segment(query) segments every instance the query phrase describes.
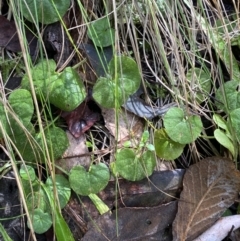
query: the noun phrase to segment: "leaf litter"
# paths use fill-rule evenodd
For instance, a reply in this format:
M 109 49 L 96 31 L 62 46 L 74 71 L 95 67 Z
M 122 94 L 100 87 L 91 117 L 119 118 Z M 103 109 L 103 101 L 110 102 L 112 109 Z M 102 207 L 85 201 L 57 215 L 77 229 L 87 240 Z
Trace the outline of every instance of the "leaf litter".
M 178 210 L 177 215 L 173 223 L 173 233 L 174 241 L 190 241 L 199 236 L 204 231 L 210 227 L 220 218 L 224 211 L 232 205 L 236 199 L 240 190 L 240 173 L 235 168 L 234 163 L 228 159 L 220 157 L 209 157 L 189 167 L 187 170 L 183 180 L 183 188 L 178 205 Z

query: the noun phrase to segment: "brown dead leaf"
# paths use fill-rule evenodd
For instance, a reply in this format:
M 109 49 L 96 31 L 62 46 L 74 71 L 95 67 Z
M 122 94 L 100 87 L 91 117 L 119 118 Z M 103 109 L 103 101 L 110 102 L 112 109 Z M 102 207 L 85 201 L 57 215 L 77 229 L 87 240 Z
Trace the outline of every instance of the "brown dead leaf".
M 150 207 L 157 206 L 161 204 L 167 203 L 176 199 L 173 197 L 178 197 L 182 188 L 182 182 L 185 170 L 181 169 L 171 170 L 154 172 L 147 180 L 147 178 L 140 181 L 134 182 L 128 181 L 124 179 L 118 179 L 117 183 L 119 187 L 118 193 L 117 195 L 116 188 L 116 180 L 109 181 L 109 182 L 105 189 L 98 194 L 101 199 L 112 209 L 114 204 L 115 207 Z M 116 195 L 120 198 L 116 201 Z
M 106 109 L 102 108 L 102 114 L 104 118 L 106 127 L 110 132 L 118 141 L 118 142 L 122 144 L 127 141 L 130 140 L 131 142 L 134 147 L 138 144 L 143 132 L 144 126 L 143 120 L 135 115 L 122 109 L 122 112 L 119 112 L 118 125 L 118 127 L 116 125 L 115 118 L 115 110 L 113 109 Z M 117 129 L 118 128 L 118 135 L 116 138 Z
M 21 48 L 17 32 L 15 24 L 13 21 L 9 21 L 8 19 L 1 15 L 0 16 L 0 47 L 6 48 L 8 50 L 15 52 L 20 52 L 21 50 Z M 33 35 L 30 31 L 26 29 L 26 37 L 29 45 L 30 53 L 31 56 L 34 56 L 36 50 L 37 44 L 37 38 L 33 36 Z
M 117 210 L 117 216 L 114 211 L 112 215 L 108 213 L 101 216 L 97 219 L 96 223 L 93 224 L 85 235 L 82 240 L 85 241 L 94 241 L 92 240 L 104 241 L 108 240 L 115 241 L 142 241 L 146 240 L 165 241 L 172 241 L 172 236 L 169 227 L 173 220 L 177 208 L 176 201 L 163 205 L 150 208 L 124 208 Z
M 67 123 L 68 124 L 68 128 L 71 133 L 75 138 L 79 138 L 82 134 L 93 126 L 95 122 L 99 120 L 100 116 L 98 112 L 94 112 L 88 107 L 88 103 L 89 102 L 85 101 L 84 102 L 80 104 L 77 108 L 72 111 L 68 112 L 64 111 L 61 113 L 61 117 L 63 117 Z
M 191 241 L 211 226 L 223 213 L 228 207 L 232 205 L 240 190 L 240 174 L 235 168 L 234 163 L 225 158 L 219 157 L 210 157 L 212 158 L 207 158 L 189 167 L 184 177 L 183 184 L 183 189 L 178 206 L 178 212 L 173 224 L 173 233 L 174 241 Z
M 55 162 L 56 165 L 60 167 L 64 170 L 68 172 L 75 166 L 78 165 L 83 165 L 83 166 L 88 168 L 90 165 L 91 160 L 90 157 L 88 149 L 86 145 L 86 139 L 85 135 L 81 135 L 78 139 L 73 136 L 68 132 L 66 132 L 67 136 L 69 140 L 69 146 L 68 148 L 63 155 L 64 159 L 60 159 Z M 83 155 L 86 154 L 85 156 Z
M 15 52 L 21 51 L 21 47 L 20 46 L 16 29 L 14 22 L 9 21 L 8 19 L 3 16 L 0 16 L 0 46 L 3 47 L 7 48 L 7 49 L 12 51 Z

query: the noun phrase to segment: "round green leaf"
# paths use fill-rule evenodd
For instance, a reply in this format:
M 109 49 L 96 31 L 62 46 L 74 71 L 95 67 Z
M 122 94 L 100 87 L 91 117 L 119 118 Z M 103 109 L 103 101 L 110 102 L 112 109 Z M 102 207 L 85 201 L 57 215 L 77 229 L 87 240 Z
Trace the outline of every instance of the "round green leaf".
M 135 61 L 131 58 L 124 56 L 116 56 L 109 62 L 109 68 L 111 76 L 106 77 L 100 77 L 97 82 L 93 88 L 93 98 L 102 106 L 106 108 L 118 108 L 128 99 L 129 95 L 133 94 L 137 91 L 140 86 L 141 78 L 138 67 Z
M 34 168 L 30 166 L 26 165 L 21 165 L 20 171 L 20 175 L 22 179 L 27 180 L 34 181 L 36 178 L 36 176 Z
M 234 157 L 235 152 L 234 147 L 232 142 L 224 132 L 219 129 L 216 129 L 214 132 L 214 136 L 217 141 L 223 146 L 229 150 Z
M 240 108 L 240 92 L 238 91 L 239 85 L 239 81 L 237 80 L 232 80 L 223 84 L 216 92 L 216 102 L 215 102 L 218 108 L 218 109 L 223 110 L 227 113 L 238 108 Z
M 32 98 L 31 94 L 28 90 L 20 89 L 19 89 L 12 91 L 8 99 L 9 103 L 14 111 L 20 118 L 23 122 L 28 124 L 31 120 L 34 111 L 34 107 Z
M 31 191 L 27 197 L 26 203 L 28 208 L 29 212 L 33 212 L 36 208 L 40 209 L 44 212 L 51 212 L 48 200 L 46 194 L 41 188 L 34 192 L 33 193 L 31 188 L 30 186 Z M 28 183 L 28 185 L 32 186 L 32 183 Z
M 69 180 L 71 188 L 77 193 L 81 195 L 86 196 L 90 194 L 95 194 L 104 189 L 108 183 L 110 176 L 109 170 L 107 166 L 103 163 L 99 163 L 99 164 L 91 166 L 89 171 L 87 172 L 83 166 L 76 166 L 71 169 L 69 176 Z
M 142 179 L 152 174 L 153 170 L 156 165 L 156 161 L 153 152 L 149 151 L 144 152 L 144 153 L 140 158 L 136 157 L 135 153 L 130 149 L 122 149 L 121 151 L 117 153 L 116 157 L 115 168 L 115 172 L 119 173 L 121 176 L 128 180 L 133 181 L 137 181 Z
M 53 0 L 55 1 L 47 0 L 24 0 L 26 1 L 21 1 L 22 10 L 22 14 L 23 14 L 25 18 L 31 22 L 33 22 L 37 21 L 42 23 L 47 24 L 53 23 L 59 21 L 62 16 L 66 13 L 70 5 L 70 0 Z
M 17 90 L 12 91 L 9 97 L 8 101 L 11 108 L 6 107 L 5 109 L 2 104 L 1 106 L 0 104 L 0 110 L 1 122 L 6 133 L 16 136 L 18 135 L 22 135 L 24 131 L 20 124 L 21 122 L 28 130 L 28 127 L 30 132 L 31 130 L 30 123 L 34 110 L 34 108 L 32 98 L 30 92 L 26 90 L 21 89 L 17 89 Z M 2 135 L 0 130 L 0 132 L 0 138 Z
M 112 29 L 110 23 L 109 18 L 105 17 L 106 18 L 102 18 L 95 21 L 90 24 L 87 33 L 88 37 L 93 41 L 96 46 L 102 47 L 106 47 L 114 44 L 115 40 L 114 40 L 115 38 L 114 29 Z
M 55 160 L 61 157 L 65 151 L 68 147 L 69 146 L 69 142 L 66 134 L 61 128 L 55 127 L 50 127 L 45 130 L 45 134 L 47 145 L 47 147 L 51 157 Z M 42 138 L 43 138 L 41 133 L 40 133 L 36 135 L 36 139 L 39 144 L 42 148 L 44 151 L 44 147 Z M 41 160 L 43 163 L 44 161 L 44 156 L 42 153 Z
M 44 93 L 45 96 L 48 96 L 49 88 L 48 80 L 51 76 L 56 75 L 55 68 L 56 70 L 56 64 L 54 60 L 46 60 L 44 59 L 35 66 L 33 67 L 32 72 L 32 76 L 34 87 L 34 89 L 38 97 L 42 95 Z M 27 74 L 26 73 L 23 77 L 21 84 L 22 88 L 29 90 L 31 90 L 29 81 L 30 81 Z
M 110 72 L 112 76 L 112 80 L 122 89 L 125 96 L 124 96 L 126 101 L 128 97 L 130 96 L 128 95 L 134 94 L 139 88 L 141 81 L 141 76 L 137 64 L 133 59 L 126 56 L 116 56 L 110 61 L 109 66 Z
M 33 224 L 33 228 L 36 233 L 39 234 L 45 233 L 52 225 L 52 219 L 50 214 L 49 213 L 45 213 L 40 209 L 35 209 L 33 213 L 33 217 L 32 222 Z M 28 228 L 29 226 L 29 221 L 28 223 Z M 30 216 L 32 216 L 31 214 Z
M 84 100 L 86 97 L 86 93 L 84 85 L 80 78 L 78 74 L 73 68 L 69 67 L 68 67 L 64 69 L 64 70 L 58 77 L 57 79 L 54 79 L 55 76 L 54 76 L 48 80 L 49 82 L 49 87 L 50 91 L 49 98 L 51 103 L 60 109 L 66 111 L 71 111 L 78 107 Z
M 160 129 L 154 132 L 154 143 L 157 156 L 166 160 L 173 160 L 179 157 L 182 153 L 185 146 L 186 145 L 175 142 L 171 139 L 168 136 L 164 129 Z
M 191 116 L 184 116 L 184 113 L 182 109 L 175 107 L 173 107 L 167 112 L 163 118 L 165 128 L 166 132 L 168 135 L 172 140 L 181 144 L 187 144 L 192 142 L 196 140 L 197 137 L 199 137 L 203 127 L 202 124 L 200 117 L 195 115 Z
M 102 107 L 107 108 L 119 108 L 124 102 L 123 98 L 122 97 L 122 92 L 120 88 L 115 85 L 112 81 L 106 78 L 102 77 L 100 77 L 95 85 L 94 84 L 93 91 L 93 97 L 95 101 L 99 103 Z M 116 105 L 115 100 L 115 88 L 118 88 L 119 97 L 118 100 L 118 106 L 114 106 Z
M 191 86 L 192 92 L 193 93 L 195 93 L 195 98 L 199 104 L 200 103 L 203 102 L 209 94 L 211 89 L 211 77 L 210 73 L 206 73 L 203 69 L 197 68 L 193 68 L 188 71 L 186 76 L 190 86 Z
M 54 196 L 54 186 L 55 185 L 58 194 L 58 198 L 60 205 L 61 209 L 65 207 L 68 202 L 70 198 L 71 192 L 70 185 L 68 181 L 63 175 L 57 175 L 59 174 L 55 175 L 54 184 L 54 185 L 53 184 L 52 178 L 50 176 L 46 181 L 46 187 L 49 191 L 49 194 L 52 198 L 53 200 Z

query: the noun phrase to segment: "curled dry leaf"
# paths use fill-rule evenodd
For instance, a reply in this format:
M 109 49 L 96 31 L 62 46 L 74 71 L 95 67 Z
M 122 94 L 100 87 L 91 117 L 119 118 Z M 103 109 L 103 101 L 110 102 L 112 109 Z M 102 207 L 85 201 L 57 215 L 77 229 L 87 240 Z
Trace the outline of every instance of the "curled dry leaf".
M 221 157 L 210 157 L 212 158 L 207 158 L 191 166 L 186 172 L 183 182 L 183 189 L 178 206 L 178 212 L 173 224 L 173 233 L 174 241 L 191 241 L 211 226 L 223 213 L 228 207 L 232 205 L 240 190 L 240 174 L 235 168 L 233 162 Z
M 88 106 L 86 101 L 85 101 L 79 105 L 75 110 L 68 112 L 64 111 L 61 113 L 61 117 L 63 117 L 66 121 L 70 132 L 75 138 L 79 138 L 80 136 L 94 125 L 94 123 L 100 119 L 100 117 L 99 113 L 91 111 Z

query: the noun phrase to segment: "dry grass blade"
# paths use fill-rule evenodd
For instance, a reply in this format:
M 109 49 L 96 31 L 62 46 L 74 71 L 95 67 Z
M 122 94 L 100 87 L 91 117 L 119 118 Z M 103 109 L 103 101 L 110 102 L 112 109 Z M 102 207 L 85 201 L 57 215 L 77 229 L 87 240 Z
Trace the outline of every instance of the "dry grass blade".
M 235 169 L 234 164 L 227 159 L 219 157 L 214 157 L 210 158 L 207 158 L 191 166 L 186 172 L 183 182 L 183 189 L 178 206 L 178 212 L 173 224 L 173 233 L 174 241 L 191 241 L 212 225 L 222 214 L 228 207 L 232 205 L 240 189 L 240 173 Z

